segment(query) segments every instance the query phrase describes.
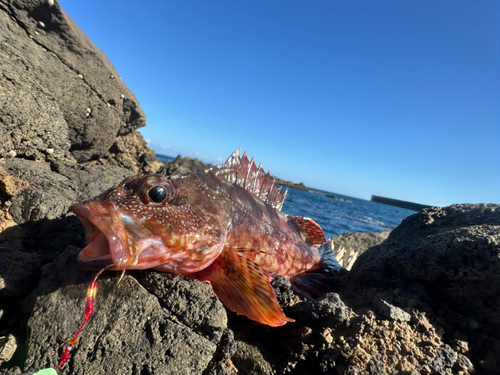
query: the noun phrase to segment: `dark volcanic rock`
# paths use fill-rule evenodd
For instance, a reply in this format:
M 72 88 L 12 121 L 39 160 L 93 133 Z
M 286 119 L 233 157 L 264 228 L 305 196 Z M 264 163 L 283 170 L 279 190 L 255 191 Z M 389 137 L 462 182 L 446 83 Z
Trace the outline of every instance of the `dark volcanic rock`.
M 175 320 L 180 322 L 204 337 L 216 343 L 220 341 L 223 333 L 227 326 L 227 315 L 222 303 L 215 295 L 211 286 L 206 283 L 186 278 L 179 275 L 169 274 L 164 274 L 156 272 L 138 272 L 137 277 L 140 283 L 151 293 L 157 297 L 168 316 L 174 316 Z
M 145 117 L 135 97 L 121 80 L 115 69 L 105 56 L 73 22 L 55 2 L 32 0 L 0 0 L 0 158 L 17 156 L 34 160 L 46 160 L 50 161 L 75 158 L 79 162 L 101 159 L 102 164 L 110 160 L 113 164 L 128 168 L 136 174 L 143 167 L 154 173 L 161 165 L 154 157 L 154 153 L 135 130 L 145 125 Z
M 49 164 L 23 159 L 15 158 L 6 160 L 4 166 L 5 171 L 19 179 L 28 182 L 27 187 L 19 192 L 10 209 L 10 214 L 18 224 L 30 221 L 35 221 L 43 219 L 54 219 L 66 214 L 70 205 L 78 201 L 89 199 L 96 196 L 105 190 L 118 183 L 131 173 L 127 169 L 116 167 L 106 167 L 89 164 L 85 165 L 78 165 L 70 163 L 55 162 L 52 170 Z
M 208 365 L 217 347 L 214 342 L 195 332 L 191 328 L 171 317 L 154 295 L 148 292 L 132 277 L 127 276 L 116 286 L 117 278 L 99 281 L 93 317 L 85 327 L 77 348 L 65 368 L 69 373 L 86 374 L 137 374 L 142 373 L 167 374 L 201 374 Z M 28 325 L 29 332 L 28 353 L 25 371 L 32 371 L 47 367 L 48 362 L 53 367 L 57 365 L 61 349 L 67 344 L 68 339 L 74 335 L 82 321 L 82 316 L 85 306 L 89 276 L 77 269 L 74 249 L 70 248 L 54 262 L 44 267 L 41 281 L 34 293 L 36 300 Z M 197 317 L 201 321 L 205 318 L 205 312 L 200 310 Z M 220 305 L 217 309 L 226 316 Z M 206 313 L 210 316 L 210 309 Z
M 467 315 L 473 316 L 483 327 L 500 334 L 500 317 L 497 313 L 500 309 L 500 231 L 500 207 L 496 205 L 456 205 L 451 207 L 426 209 L 404 220 L 402 224 L 392 232 L 385 242 L 362 255 L 356 263 L 351 272 L 352 280 L 364 286 L 369 285 L 384 287 L 414 283 L 422 284 L 439 299 Z
M 386 241 L 363 254 L 353 266 L 350 277 L 350 285 L 357 293 L 364 294 L 361 290 L 371 286 L 380 289 L 397 289 L 400 295 L 394 298 L 403 304 L 428 303 L 434 311 L 436 320 L 445 325 L 445 329 L 451 337 L 467 337 L 471 351 L 485 372 L 500 368 L 500 283 L 500 205 L 483 205 L 457 205 L 441 208 L 429 208 L 409 217 L 398 227 L 394 229 Z M 406 289 L 413 297 L 402 297 Z
M 7 131 L 7 149 L 18 149 L 26 156 L 42 159 L 51 147 L 55 155 L 63 155 L 68 148 L 77 160 L 82 161 L 103 156 L 113 144 L 117 135 L 123 135 L 145 125 L 145 117 L 135 97 L 120 79 L 118 74 L 106 57 L 71 20 L 55 1 L 51 7 L 47 1 L 29 0 L 17 1 L 1 0 L 0 5 L 0 64 L 2 68 L 0 96 L 4 105 L 0 105 L 0 117 Z M 31 135 L 27 138 L 20 137 L 24 128 Z M 71 141 L 71 148 L 68 140 L 68 134 Z

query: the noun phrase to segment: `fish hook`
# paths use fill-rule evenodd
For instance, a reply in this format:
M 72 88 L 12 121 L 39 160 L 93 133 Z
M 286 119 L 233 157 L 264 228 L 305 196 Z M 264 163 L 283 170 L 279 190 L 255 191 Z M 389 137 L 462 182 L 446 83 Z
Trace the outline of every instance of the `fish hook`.
M 125 275 L 126 270 L 124 268 L 116 285 L 117 286 L 118 286 L 124 277 Z

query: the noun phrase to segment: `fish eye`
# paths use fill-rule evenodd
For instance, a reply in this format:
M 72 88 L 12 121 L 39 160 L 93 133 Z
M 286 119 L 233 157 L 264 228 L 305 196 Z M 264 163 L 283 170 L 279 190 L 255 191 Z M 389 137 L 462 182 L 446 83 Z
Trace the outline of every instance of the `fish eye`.
M 150 199 L 154 202 L 157 203 L 161 203 L 165 201 L 168 197 L 168 193 L 164 186 L 160 186 L 162 185 L 157 185 L 148 190 L 147 194 Z

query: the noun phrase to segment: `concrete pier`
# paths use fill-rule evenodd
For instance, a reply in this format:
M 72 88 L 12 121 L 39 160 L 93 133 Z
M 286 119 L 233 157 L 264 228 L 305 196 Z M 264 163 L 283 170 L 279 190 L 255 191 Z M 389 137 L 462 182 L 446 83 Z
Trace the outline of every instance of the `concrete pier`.
M 394 206 L 411 210 L 415 211 L 419 211 L 425 208 L 431 207 L 432 206 L 410 202 L 399 200 L 373 195 L 372 194 L 371 201 L 372 201 L 388 205 Z

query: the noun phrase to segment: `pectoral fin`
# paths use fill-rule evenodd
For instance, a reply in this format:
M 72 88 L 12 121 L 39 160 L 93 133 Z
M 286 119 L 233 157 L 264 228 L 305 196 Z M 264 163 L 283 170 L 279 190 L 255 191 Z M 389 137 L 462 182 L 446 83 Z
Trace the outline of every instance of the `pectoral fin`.
M 196 278 L 205 281 L 210 282 L 216 294 L 230 310 L 246 316 L 251 319 L 263 324 L 271 326 L 281 326 L 294 320 L 286 317 L 283 312 L 278 302 L 275 294 L 270 284 L 267 273 L 256 263 L 237 253 L 230 250 L 225 249 L 213 264 L 201 271 L 197 273 Z

